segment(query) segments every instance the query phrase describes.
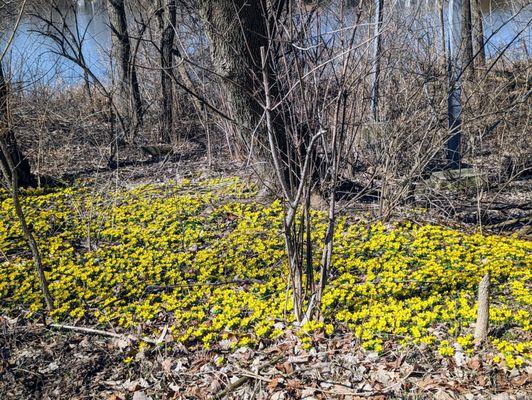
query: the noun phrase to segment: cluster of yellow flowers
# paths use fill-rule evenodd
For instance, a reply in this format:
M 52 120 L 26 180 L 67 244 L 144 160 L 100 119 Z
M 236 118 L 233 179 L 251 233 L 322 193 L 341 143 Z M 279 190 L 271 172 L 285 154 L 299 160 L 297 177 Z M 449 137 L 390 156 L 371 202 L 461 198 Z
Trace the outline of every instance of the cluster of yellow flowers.
M 253 202 L 254 190 L 235 177 L 194 182 L 187 180 L 159 185 L 144 185 L 110 194 L 98 192 L 91 186 L 25 191 L 23 198 L 24 208 L 40 245 L 51 292 L 55 300 L 54 318 L 93 324 L 110 324 L 124 328 L 139 327 L 147 334 L 156 334 L 160 325 L 169 324 L 175 340 L 191 345 L 199 344 L 208 347 L 223 340 L 234 346 L 242 346 L 278 337 L 292 320 L 281 219 L 282 205 L 278 200 L 266 206 Z M 491 271 L 493 288 L 491 320 L 493 325 L 513 327 L 512 332 L 530 333 L 532 243 L 518 238 L 466 234 L 439 226 L 419 226 L 407 222 L 390 226 L 353 221 L 343 216 L 337 224 L 332 275 L 322 303 L 324 322 L 311 322 L 302 327 L 298 334 L 304 345 L 311 346 L 313 333 L 319 331 L 331 336 L 335 330 L 351 329 L 365 348 L 380 351 L 388 340 L 393 339 L 405 344 L 434 345 L 444 357 L 452 355 L 456 343 L 468 352 L 472 347 L 471 326 L 476 316 L 475 293 L 478 283 L 487 270 Z M 44 307 L 32 264 L 9 197 L 0 192 L 0 305 L 6 312 L 23 309 L 35 313 Z M 531 356 L 530 342 L 523 342 L 522 335 L 515 334 L 493 342 L 507 366 L 520 365 Z M 314 238 L 317 246 L 325 231 L 325 216 L 315 211 Z

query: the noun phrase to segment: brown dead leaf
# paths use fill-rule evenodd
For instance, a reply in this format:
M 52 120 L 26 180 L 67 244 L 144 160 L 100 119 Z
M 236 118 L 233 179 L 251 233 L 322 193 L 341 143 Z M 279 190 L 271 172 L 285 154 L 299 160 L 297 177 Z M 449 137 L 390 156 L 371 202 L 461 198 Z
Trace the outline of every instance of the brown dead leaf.
M 292 390 L 295 390 L 300 389 L 304 386 L 302 384 L 299 380 L 295 379 L 291 379 L 287 380 L 287 387 Z
M 478 357 L 474 357 L 467 362 L 468 367 L 474 370 L 478 370 L 481 366 L 481 362 Z
M 496 379 L 497 387 L 500 389 L 505 390 L 508 386 L 508 382 L 505 375 L 501 370 L 498 374 L 497 372 Z
M 477 384 L 482 387 L 485 387 L 487 384 L 487 379 L 485 375 L 479 375 L 477 378 Z
M 396 369 L 400 368 L 403 363 L 405 356 L 406 355 L 402 354 L 392 363 L 391 364 L 393 365 L 390 365 L 391 367 Z
M 507 393 L 500 393 L 498 394 L 497 394 L 490 399 L 494 400 L 511 400 L 511 396 Z
M 169 358 L 167 358 L 161 362 L 161 366 L 166 376 L 167 375 L 171 375 L 172 371 L 171 371 L 173 363 L 173 360 Z
M 415 384 L 423 390 L 429 390 L 435 388 L 439 386 L 437 381 L 431 376 L 427 375 Z
M 280 392 L 275 392 L 270 398 L 270 400 L 285 400 L 287 398 L 286 394 L 282 391 L 278 391 Z
M 437 400 L 455 400 L 454 396 L 449 392 L 442 389 L 439 389 L 434 396 L 434 399 Z
M 515 386 L 520 387 L 525 385 L 532 381 L 532 376 L 528 374 L 523 374 L 513 379 L 512 378 L 512 382 Z
M 280 380 L 278 376 L 277 378 L 272 379 L 267 385 L 267 387 L 270 392 L 275 390 L 279 385 L 280 384 Z
M 198 398 L 204 398 L 203 394 L 200 388 L 196 386 L 190 386 L 188 387 L 187 387 L 184 394 L 185 396 L 185 398 L 193 397 Z
M 353 390 L 350 388 L 344 385 L 336 384 L 334 384 L 330 390 L 336 394 L 334 395 L 349 395 L 353 393 Z
M 223 385 L 220 379 L 214 378 L 209 386 L 209 390 L 211 394 L 214 394 L 222 390 L 223 386 Z
M 287 375 L 293 373 L 293 371 L 294 371 L 291 363 L 287 361 L 285 362 L 276 364 L 276 369 L 282 372 Z

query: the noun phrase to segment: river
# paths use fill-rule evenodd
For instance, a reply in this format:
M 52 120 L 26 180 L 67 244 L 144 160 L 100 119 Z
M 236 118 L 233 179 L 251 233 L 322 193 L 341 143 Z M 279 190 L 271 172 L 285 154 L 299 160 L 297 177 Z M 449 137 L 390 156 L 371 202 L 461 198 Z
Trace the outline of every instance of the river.
M 15 79 L 29 85 L 37 82 L 51 85 L 64 84 L 72 84 L 80 81 L 83 75 L 81 69 L 73 63 L 54 53 L 56 47 L 51 39 L 40 34 L 36 30 L 43 25 L 36 16 L 26 16 L 22 21 L 8 56 L 12 74 Z M 104 0 L 77 0 L 77 16 L 69 15 L 66 23 L 73 33 L 83 38 L 83 55 L 94 74 L 104 81 L 109 74 L 110 67 L 108 54 L 111 47 L 110 30 Z M 509 18 L 517 11 L 510 1 L 482 0 L 484 19 L 485 36 L 490 39 L 486 47 L 488 56 L 494 56 L 511 41 L 515 38 L 516 34 L 524 29 L 519 38 L 511 47 L 520 48 L 522 54 L 528 57 L 522 50 L 524 44 L 530 51 L 532 43 L 532 26 L 530 22 L 532 15 L 532 9 L 530 5 L 515 18 L 508 22 Z M 435 0 L 395 0 L 397 5 L 407 16 L 409 11 L 421 6 L 433 5 Z M 44 6 L 39 15 L 49 15 L 49 11 Z M 432 18 L 433 24 L 437 23 L 438 18 Z M 68 11 L 65 4 L 63 12 Z M 78 30 L 76 28 L 76 17 Z

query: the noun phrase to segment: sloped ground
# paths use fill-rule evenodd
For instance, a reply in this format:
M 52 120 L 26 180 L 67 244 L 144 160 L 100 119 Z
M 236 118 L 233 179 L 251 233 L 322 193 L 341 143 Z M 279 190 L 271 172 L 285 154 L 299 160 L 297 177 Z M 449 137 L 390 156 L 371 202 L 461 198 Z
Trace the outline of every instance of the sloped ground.
M 184 180 L 111 191 L 85 180 L 70 188 L 25 192 L 25 209 L 41 246 L 56 307 L 51 316 L 57 323 L 103 330 L 95 334 L 40 327 L 42 302 L 29 256 L 14 216 L 11 202 L 4 194 L 0 209 L 1 296 L 3 340 L 0 398 L 142 398 L 207 398 L 243 376 L 249 379 L 228 394 L 233 398 L 338 398 L 414 396 L 448 398 L 502 394 L 516 397 L 530 395 L 530 326 L 532 243 L 518 238 L 463 233 L 434 225 L 420 225 L 407 221 L 383 226 L 343 215 L 338 224 L 334 268 L 323 306 L 324 322 L 310 323 L 294 331 L 287 293 L 283 243 L 280 233 L 281 205 L 277 202 L 263 204 L 256 202 L 254 189 L 234 177 L 194 181 Z M 493 279 L 490 344 L 482 351 L 473 349 L 471 332 L 476 310 L 475 293 L 479 280 L 490 269 Z M 324 233 L 323 215 L 317 211 L 314 217 L 316 250 Z

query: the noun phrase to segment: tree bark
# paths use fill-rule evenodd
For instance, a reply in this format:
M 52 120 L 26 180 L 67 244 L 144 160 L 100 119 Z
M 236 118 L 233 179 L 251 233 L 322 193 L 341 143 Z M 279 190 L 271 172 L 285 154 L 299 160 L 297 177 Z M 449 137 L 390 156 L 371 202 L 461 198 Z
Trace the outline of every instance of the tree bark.
M 261 64 L 260 47 L 269 49 L 268 36 L 268 18 L 266 14 L 267 0 L 199 0 L 200 15 L 204 23 L 207 36 L 210 42 L 211 54 L 216 72 L 222 79 L 222 83 L 231 113 L 236 125 L 236 130 L 242 148 L 246 153 L 251 152 L 260 176 L 269 181 L 271 174 L 271 156 L 269 149 L 268 136 L 262 118 L 264 111 L 260 98 L 263 88 L 261 82 Z M 284 166 L 288 165 L 286 135 L 279 122 L 278 115 L 272 115 L 275 127 L 275 140 L 280 152 Z M 271 85 L 272 98 L 276 99 L 275 85 Z
M 440 25 L 440 35 L 442 54 L 442 62 L 441 64 L 444 69 L 447 64 L 447 54 L 446 47 L 447 49 L 446 41 L 445 26 L 444 11 L 443 0 L 438 0 L 438 13 Z
M 462 113 L 461 88 L 462 63 L 462 52 L 460 51 L 462 43 L 462 20 L 461 16 L 462 8 L 462 0 L 450 0 L 449 5 L 449 68 L 448 115 L 448 124 L 450 137 L 447 143 L 447 160 L 449 168 L 459 168 L 461 160 L 461 144 L 462 136 L 461 131 L 462 123 L 461 119 Z
M 382 43 L 381 36 L 381 32 L 383 21 L 383 12 L 384 0 L 375 0 L 375 12 L 374 31 L 373 54 L 373 58 L 371 76 L 372 83 L 371 88 L 371 109 L 373 119 L 376 123 L 379 119 L 378 111 L 379 99 L 379 85 L 381 61 Z
M 484 32 L 483 21 L 483 17 L 481 5 L 480 0 L 473 0 L 473 7 L 474 25 L 473 23 L 474 40 L 476 45 L 476 49 L 478 53 L 477 58 L 477 63 L 479 67 L 484 67 L 486 63 L 485 45 Z
M 174 95 L 173 86 L 174 50 L 175 32 L 177 20 L 176 16 L 177 12 L 176 0 L 167 0 L 165 5 L 161 5 L 160 24 L 162 30 L 160 48 L 161 78 L 161 106 L 160 127 L 162 140 L 166 143 L 170 143 L 173 138 L 173 101 Z
M 123 108 L 127 113 L 133 117 L 132 121 L 134 126 L 142 124 L 143 118 L 142 102 L 137 75 L 136 67 L 132 58 L 130 38 L 128 30 L 124 0 L 108 0 L 108 10 L 114 46 L 117 50 L 117 64 L 119 72 L 120 82 L 119 84 L 121 99 L 123 103 Z
M 462 42 L 463 62 L 463 66 L 465 72 L 467 70 L 469 76 L 474 76 L 474 66 L 473 59 L 474 55 L 473 48 L 473 43 L 472 39 L 473 37 L 471 4 L 471 0 L 462 0 L 462 22 L 461 26 L 462 30 Z
M 4 151 L 0 151 L 0 162 L 2 169 L 11 174 L 11 169 L 8 164 L 8 159 L 12 160 L 13 164 L 13 170 L 16 175 L 19 186 L 33 186 L 37 183 L 35 177 L 31 172 L 30 164 L 18 146 L 14 132 L 9 126 L 8 88 L 4 75 L 2 66 L 0 62 L 0 139 L 3 144 L 2 148 L 9 154 L 4 154 Z M 10 175 L 7 183 L 12 179 Z

